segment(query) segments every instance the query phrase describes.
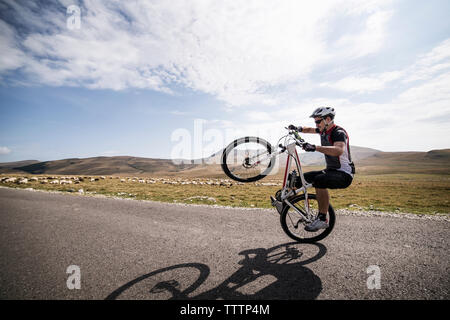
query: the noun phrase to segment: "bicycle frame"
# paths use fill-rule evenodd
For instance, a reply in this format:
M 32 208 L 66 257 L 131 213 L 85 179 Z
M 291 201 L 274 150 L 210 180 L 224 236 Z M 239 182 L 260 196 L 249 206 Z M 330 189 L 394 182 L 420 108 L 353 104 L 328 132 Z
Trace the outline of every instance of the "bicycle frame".
M 306 222 L 311 222 L 313 217 L 310 212 L 307 189 L 311 188 L 313 186 L 305 180 L 299 156 L 296 149 L 296 145 L 301 146 L 304 141 L 296 132 L 290 132 L 287 136 L 295 141 L 284 146 L 278 145 L 283 149 L 266 158 L 274 159 L 279 155 L 287 151 L 288 154 L 283 181 L 283 187 L 281 190 L 280 201 L 271 197 L 273 206 L 275 206 L 280 215 L 285 203 L 289 206 L 302 217 Z M 291 169 L 292 161 L 294 161 L 302 183 L 302 187 L 298 189 L 291 188 L 289 184 L 288 175 Z M 306 212 L 303 212 L 289 202 L 288 198 L 297 194 L 303 191 L 305 198 L 305 206 Z M 266 159 L 261 159 L 254 163 L 256 165 Z
M 283 181 L 283 187 L 281 193 L 281 200 L 288 205 L 308 222 L 311 222 L 310 211 L 307 189 L 311 188 L 312 184 L 309 183 L 305 180 L 299 156 L 296 149 L 297 144 L 298 140 L 286 146 L 286 149 L 288 153 L 285 170 Z M 300 177 L 302 183 L 302 187 L 298 189 L 294 190 L 294 189 L 289 190 L 288 179 L 288 175 L 291 169 L 292 161 L 294 161 Z M 296 207 L 288 201 L 288 197 L 298 194 L 298 193 L 303 192 L 305 196 L 305 203 L 306 215 Z

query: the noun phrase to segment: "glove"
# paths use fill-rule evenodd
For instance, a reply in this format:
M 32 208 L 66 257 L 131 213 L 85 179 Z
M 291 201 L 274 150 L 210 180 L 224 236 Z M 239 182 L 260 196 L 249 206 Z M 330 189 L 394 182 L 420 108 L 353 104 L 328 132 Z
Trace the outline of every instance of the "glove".
M 307 151 L 308 152 L 315 152 L 316 150 L 316 146 L 312 144 L 308 143 L 304 143 L 302 146 L 303 150 Z
M 298 130 L 296 131 L 302 132 L 302 127 L 300 126 L 297 127 L 297 126 L 291 124 L 291 125 L 288 126 L 288 129 L 291 130 Z

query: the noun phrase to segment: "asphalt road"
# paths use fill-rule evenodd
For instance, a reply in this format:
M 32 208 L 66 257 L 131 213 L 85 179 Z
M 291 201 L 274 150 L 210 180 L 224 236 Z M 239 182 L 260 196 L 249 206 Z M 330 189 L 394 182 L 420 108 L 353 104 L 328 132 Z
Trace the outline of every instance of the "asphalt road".
M 449 222 L 436 220 L 338 215 L 335 229 L 329 237 L 314 245 L 296 244 L 283 233 L 275 210 L 240 209 L 156 203 L 157 202 L 92 197 L 0 188 L 0 299 L 167 299 L 171 297 L 189 299 L 449 299 L 450 277 Z M 78 266 L 79 274 L 71 269 L 67 270 L 69 266 Z M 79 278 L 80 289 L 68 289 L 77 284 Z

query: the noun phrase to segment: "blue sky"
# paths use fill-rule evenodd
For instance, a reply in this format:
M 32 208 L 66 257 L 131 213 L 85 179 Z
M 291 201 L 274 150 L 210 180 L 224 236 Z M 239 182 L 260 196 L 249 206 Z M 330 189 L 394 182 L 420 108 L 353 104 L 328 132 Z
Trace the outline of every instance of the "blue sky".
M 337 109 L 336 122 L 349 131 L 351 144 L 387 151 L 425 151 L 450 147 L 450 21 L 447 16 L 450 11 L 450 1 L 423 1 L 389 0 L 367 1 L 335 0 L 312 2 L 288 1 L 68 1 L 1 1 L 0 5 L 0 120 L 0 162 L 30 159 L 49 160 L 78 157 L 125 155 L 160 158 L 200 158 L 218 150 L 234 138 L 246 135 L 258 135 L 275 143 L 287 124 L 314 125 L 308 117 L 317 106 L 330 105 Z M 67 23 L 76 17 L 66 11 L 71 4 L 80 8 L 79 28 L 70 28 Z M 319 143 L 317 136 L 304 136 L 311 142 Z

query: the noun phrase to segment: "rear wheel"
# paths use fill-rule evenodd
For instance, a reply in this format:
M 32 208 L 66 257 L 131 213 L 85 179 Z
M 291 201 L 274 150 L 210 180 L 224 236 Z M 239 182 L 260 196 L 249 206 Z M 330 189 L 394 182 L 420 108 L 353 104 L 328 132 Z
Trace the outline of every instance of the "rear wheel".
M 310 232 L 303 229 L 307 223 L 302 217 L 301 215 L 288 205 L 286 205 L 281 213 L 280 218 L 281 225 L 286 234 L 291 238 L 302 243 L 312 243 L 323 239 L 330 234 L 335 224 L 336 217 L 333 207 L 329 205 L 327 216 L 328 228 L 319 230 L 315 232 Z M 305 200 L 305 196 L 304 194 L 298 195 L 288 201 L 303 213 L 306 213 Z M 310 208 L 315 218 L 319 212 L 318 207 L 318 203 L 315 194 L 308 194 L 308 199 Z
M 186 263 L 163 268 L 141 276 L 125 284 L 110 294 L 105 300 L 128 299 L 135 299 L 166 300 L 186 300 L 206 279 L 210 272 L 209 267 L 203 264 L 195 263 Z
M 222 168 L 225 174 L 232 179 L 241 182 L 251 182 L 259 180 L 265 177 L 272 169 L 274 165 L 275 159 L 271 157 L 273 150 L 272 146 L 264 139 L 257 137 L 244 137 L 231 142 L 224 150 L 222 156 Z

